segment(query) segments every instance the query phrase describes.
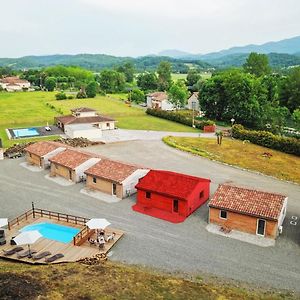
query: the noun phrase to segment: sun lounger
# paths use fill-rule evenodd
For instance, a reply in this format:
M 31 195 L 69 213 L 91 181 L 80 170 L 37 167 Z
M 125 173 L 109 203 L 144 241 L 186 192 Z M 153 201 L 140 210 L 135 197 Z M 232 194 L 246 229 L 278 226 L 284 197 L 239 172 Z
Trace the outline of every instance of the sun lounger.
M 47 256 L 51 255 L 51 252 L 47 251 L 45 251 L 40 253 L 39 253 L 32 256 L 33 261 L 34 260 L 38 260 L 46 257 Z
M 0 230 L 0 245 L 5 245 L 6 243 L 5 234 L 4 230 Z
M 65 256 L 64 255 L 60 253 L 59 253 L 57 254 L 56 254 L 50 257 L 45 259 L 45 262 L 49 263 L 52 262 L 56 261 L 56 260 L 61 258 Z
M 34 254 L 38 252 L 35 250 L 27 250 L 21 253 L 17 253 L 17 257 L 19 258 L 23 258 L 28 257 L 32 254 Z
M 7 250 L 3 250 L 5 256 L 9 256 L 21 251 L 25 249 L 22 247 L 16 247 L 12 249 L 5 251 Z

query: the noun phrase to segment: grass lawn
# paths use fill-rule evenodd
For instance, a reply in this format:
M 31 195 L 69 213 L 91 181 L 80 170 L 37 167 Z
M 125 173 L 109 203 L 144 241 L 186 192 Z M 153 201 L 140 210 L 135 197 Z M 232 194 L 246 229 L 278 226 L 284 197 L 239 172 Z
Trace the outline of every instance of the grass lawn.
M 223 139 L 221 146 L 217 145 L 216 139 L 200 138 L 168 137 L 164 138 L 164 142 L 173 147 L 198 155 L 211 159 L 237 166 L 247 169 L 256 171 L 285 180 L 294 181 L 292 182 L 300 183 L 300 158 L 296 156 L 284 153 L 274 150 L 249 143 L 242 144 L 244 142 L 237 140 Z M 267 152 L 272 154 L 271 158 L 264 157 L 262 154 Z
M 98 96 L 92 99 L 76 99 L 59 101 L 55 100 L 55 92 L 30 92 L 8 93 L 4 92 L 0 94 L 0 106 L 1 110 L 0 119 L 0 136 L 4 142 L 4 146 L 7 147 L 12 144 L 16 143 L 16 141 L 8 141 L 5 129 L 8 128 L 34 126 L 45 126 L 47 122 L 52 125 L 55 116 L 59 115 L 60 110 L 65 114 L 70 114 L 70 109 L 83 106 L 90 107 L 96 109 L 99 113 L 108 115 L 115 118 L 120 122 L 116 123 L 119 128 L 130 129 L 158 130 L 163 131 L 192 132 L 196 132 L 195 129 L 177 123 L 146 115 L 143 109 L 136 107 L 129 107 L 122 100 L 115 99 L 125 94 L 118 94 L 113 98 L 114 95 L 106 96 Z M 23 139 L 17 141 L 24 141 Z
M 187 74 L 173 73 L 171 75 L 173 81 L 181 80 L 185 80 L 187 76 Z
M 141 267 L 133 266 L 126 266 L 121 264 L 109 262 L 99 265 L 89 266 L 77 263 L 56 265 L 41 266 L 32 266 L 24 264 L 4 261 L 0 261 L 0 299 L 53 299 L 57 300 L 64 299 L 149 299 L 225 299 L 253 299 L 296 299 L 296 296 L 289 292 L 277 293 L 273 291 L 265 291 L 218 283 L 216 279 L 212 282 L 205 282 L 204 279 L 198 276 L 193 281 L 155 272 Z

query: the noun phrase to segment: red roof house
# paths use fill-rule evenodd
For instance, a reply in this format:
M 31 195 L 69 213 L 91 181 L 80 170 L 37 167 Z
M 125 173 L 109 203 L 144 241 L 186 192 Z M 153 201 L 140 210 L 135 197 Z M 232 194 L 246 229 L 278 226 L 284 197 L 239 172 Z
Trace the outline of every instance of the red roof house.
M 137 203 L 133 206 L 133 210 L 175 223 L 183 222 L 187 217 L 208 200 L 210 189 L 210 180 L 193 176 L 168 171 L 158 170 L 150 170 L 147 175 L 140 179 L 136 186 L 137 192 Z

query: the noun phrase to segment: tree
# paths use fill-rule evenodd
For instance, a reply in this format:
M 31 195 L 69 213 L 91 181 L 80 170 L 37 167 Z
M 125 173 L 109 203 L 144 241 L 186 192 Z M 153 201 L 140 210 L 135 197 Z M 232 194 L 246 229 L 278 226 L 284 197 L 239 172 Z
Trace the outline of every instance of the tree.
M 139 74 L 137 78 L 137 84 L 140 89 L 144 91 L 148 91 L 155 90 L 158 88 L 158 79 L 155 73 L 151 72 L 147 72 L 145 73 Z
M 189 69 L 186 80 L 186 84 L 190 89 L 194 89 L 193 88 L 198 82 L 201 78 L 201 76 L 198 71 L 197 69 Z
M 221 146 L 222 143 L 223 133 L 221 130 L 217 130 L 219 131 L 216 131 L 215 135 L 217 136 L 217 144 Z
M 97 84 L 95 81 L 91 81 L 86 87 L 86 92 L 87 98 L 94 98 L 96 96 L 97 92 L 98 85 Z
M 300 108 L 300 67 L 295 67 L 297 68 L 292 68 L 287 77 L 283 78 L 281 84 L 279 100 L 281 105 L 285 106 L 289 109 L 292 114 L 294 110 Z
M 176 108 L 183 107 L 186 102 L 187 99 L 189 94 L 186 86 L 183 81 L 178 81 L 175 83 L 173 83 L 168 92 L 169 100 Z
M 137 103 L 141 103 L 145 102 L 145 95 L 143 91 L 139 89 L 135 89 L 130 92 L 132 94 L 128 96 L 132 99 L 130 100 Z
M 248 57 L 245 64 L 244 65 L 244 70 L 248 73 L 258 76 L 266 75 L 266 74 L 270 73 L 270 68 L 269 63 L 268 56 L 264 54 L 260 54 L 253 52 L 252 51 Z
M 57 101 L 58 100 L 63 100 L 67 99 L 67 97 L 65 93 L 63 92 L 59 92 L 61 93 L 57 93 L 55 96 Z
M 108 93 L 108 92 L 112 93 L 121 91 L 124 89 L 125 85 L 125 75 L 114 70 L 102 70 L 98 79 L 99 81 L 100 87 L 104 92 Z
M 158 87 L 160 91 L 168 91 L 172 83 L 171 72 L 171 65 L 170 63 L 166 61 L 161 61 L 157 69 L 158 77 Z
M 87 95 L 84 87 L 81 87 L 79 91 L 76 96 L 77 99 L 82 99 L 87 98 Z
M 56 86 L 56 78 L 54 77 L 47 77 L 45 81 L 45 85 L 44 83 L 46 89 L 49 91 L 54 91 L 54 90 Z
M 131 62 L 127 62 L 123 65 L 118 67 L 117 70 L 119 72 L 124 74 L 126 82 L 130 83 L 133 82 L 134 78 L 135 69 L 133 63 Z
M 292 117 L 295 123 L 299 125 L 297 126 L 300 126 L 300 109 L 296 109 L 295 111 L 294 109 L 294 113 L 293 111 Z

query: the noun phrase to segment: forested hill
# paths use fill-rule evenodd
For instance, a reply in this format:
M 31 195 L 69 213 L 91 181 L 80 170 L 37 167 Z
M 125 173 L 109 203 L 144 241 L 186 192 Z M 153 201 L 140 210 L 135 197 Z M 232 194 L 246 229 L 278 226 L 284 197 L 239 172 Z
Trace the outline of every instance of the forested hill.
M 161 61 L 169 61 L 172 65 L 173 71 L 178 72 L 186 73 L 188 69 L 187 64 L 192 64 L 202 69 L 206 69 L 211 67 L 209 63 L 203 62 L 201 60 L 185 59 L 179 59 L 163 56 L 147 56 L 135 58 L 127 57 L 119 57 L 102 54 L 80 54 L 76 55 L 60 55 L 38 56 L 29 56 L 18 58 L 0 58 L 0 67 L 9 67 L 15 69 L 25 69 L 40 68 L 57 65 L 74 66 L 78 66 L 95 71 L 99 71 L 106 68 L 111 68 L 122 64 L 130 60 L 135 66 L 138 71 L 151 70 L 155 70 Z

